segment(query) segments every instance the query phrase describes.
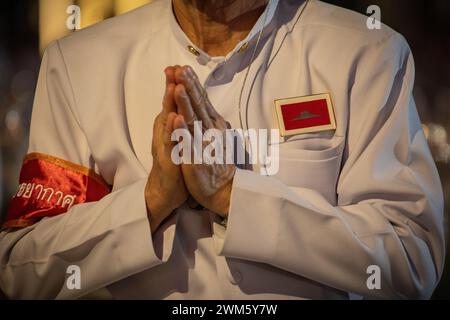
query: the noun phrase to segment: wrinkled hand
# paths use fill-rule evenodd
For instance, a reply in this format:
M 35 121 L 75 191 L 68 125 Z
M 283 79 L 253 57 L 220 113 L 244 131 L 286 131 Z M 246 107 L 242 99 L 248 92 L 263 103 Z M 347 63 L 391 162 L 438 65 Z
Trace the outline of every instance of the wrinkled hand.
M 194 130 L 193 125 L 194 121 L 202 121 L 203 130 L 212 129 L 218 129 L 225 138 L 225 131 L 228 127 L 227 122 L 216 111 L 209 100 L 206 92 L 192 68 L 187 66 L 183 67 L 176 66 L 175 69 L 175 80 L 176 84 L 174 97 L 177 108 L 178 117 L 174 118 L 173 128 L 178 129 L 188 129 L 193 136 Z M 186 187 L 193 198 L 204 207 L 211 210 L 224 217 L 228 215 L 232 184 L 236 168 L 234 164 L 226 164 L 224 160 L 222 164 L 207 164 L 203 162 L 200 164 L 182 164 L 182 171 Z M 225 147 L 226 143 L 223 143 L 223 155 L 226 156 Z
M 166 89 L 163 101 L 163 109 L 154 122 L 152 147 L 153 165 L 147 181 L 145 192 L 145 196 L 148 214 L 152 233 L 154 233 L 159 226 L 172 212 L 186 201 L 188 197 L 188 193 L 185 186 L 182 173 L 180 166 L 173 163 L 171 159 L 171 151 L 175 144 L 171 140 L 171 135 L 174 129 L 175 119 L 182 117 L 176 114 L 176 107 L 174 97 L 175 88 L 174 75 L 175 67 L 170 67 L 165 70 L 166 76 Z

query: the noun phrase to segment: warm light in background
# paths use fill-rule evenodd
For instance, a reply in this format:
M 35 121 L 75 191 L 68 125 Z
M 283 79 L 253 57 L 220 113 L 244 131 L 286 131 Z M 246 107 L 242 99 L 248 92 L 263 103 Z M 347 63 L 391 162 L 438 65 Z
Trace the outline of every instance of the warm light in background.
M 66 11 L 69 6 L 74 4 L 80 6 L 81 10 L 81 29 L 99 22 L 107 18 L 124 13 L 138 7 L 153 1 L 151 0 L 40 0 L 39 7 L 39 34 L 40 52 L 42 53 L 49 43 L 54 40 L 62 37 L 73 31 L 67 29 L 66 25 L 66 21 L 69 16 Z

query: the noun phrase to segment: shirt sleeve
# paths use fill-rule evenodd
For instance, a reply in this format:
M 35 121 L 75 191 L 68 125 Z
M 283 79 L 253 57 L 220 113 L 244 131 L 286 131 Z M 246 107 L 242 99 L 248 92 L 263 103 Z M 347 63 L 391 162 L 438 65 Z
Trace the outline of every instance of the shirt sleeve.
M 227 230 L 223 236 L 218 238 L 218 251 L 224 256 L 266 263 L 335 288 L 370 298 L 429 298 L 442 274 L 444 258 L 443 197 L 439 177 L 422 129 L 412 95 L 414 76 L 414 62 L 407 43 L 400 35 L 396 34 L 366 49 L 355 63 L 355 76 L 349 97 L 350 117 L 347 136 L 347 149 L 336 187 L 337 205 L 333 204 L 316 190 L 288 186 L 275 177 L 260 176 L 257 172 L 238 170 L 234 179 Z M 373 290 L 367 284 L 372 264 L 379 267 L 381 289 Z
M 9 229 L 0 233 L 0 286 L 9 298 L 30 299 L 76 298 L 136 273 L 165 262 L 171 254 L 175 223 L 168 221 L 161 227 L 159 240 L 154 240 L 151 234 L 144 194 L 146 179 L 141 179 L 130 185 L 110 193 L 97 201 L 77 203 L 64 213 L 41 219 L 32 225 L 17 229 Z M 93 170 L 95 166 L 88 143 L 74 109 L 76 102 L 71 86 L 70 80 L 58 42 L 54 42 L 47 49 L 43 58 L 35 96 L 30 134 L 29 153 L 40 153 L 72 163 L 87 170 Z M 80 269 L 80 288 L 67 287 L 67 281 L 70 275 L 68 271 L 73 264 Z M 54 183 L 55 177 L 50 177 Z

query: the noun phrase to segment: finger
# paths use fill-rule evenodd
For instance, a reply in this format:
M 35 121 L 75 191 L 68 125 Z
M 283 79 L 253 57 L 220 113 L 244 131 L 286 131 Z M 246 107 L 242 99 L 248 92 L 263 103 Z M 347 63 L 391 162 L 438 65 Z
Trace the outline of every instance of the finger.
M 170 84 L 171 83 L 175 83 L 175 67 L 173 66 L 168 66 L 164 71 L 166 78 L 166 86 Z
M 176 65 L 172 68 L 174 68 L 174 80 L 176 84 L 183 84 L 181 83 L 180 82 L 180 78 L 179 78 L 182 67 L 180 65 Z
M 174 131 L 174 120 L 177 116 L 177 114 L 173 112 L 170 112 L 168 115 L 166 124 L 164 128 L 163 135 L 163 143 L 167 146 L 169 146 L 173 144 L 172 140 L 171 139 L 172 132 Z
M 174 129 L 188 129 L 187 124 L 183 116 L 184 115 L 175 115 L 175 116 L 172 121 L 173 121 L 173 125 Z
M 166 116 L 171 112 L 177 112 L 177 108 L 175 102 L 174 96 L 175 88 L 175 84 L 173 83 L 168 83 L 170 84 L 166 85 L 166 90 L 163 99 L 163 111 Z
M 213 122 L 207 110 L 206 105 L 206 100 L 207 95 L 205 90 L 200 86 L 201 90 L 199 90 L 195 83 L 194 79 L 190 75 L 188 70 L 192 68 L 186 66 L 176 69 L 175 73 L 175 77 L 177 82 L 183 84 L 190 99 L 194 111 L 199 119 L 202 120 L 205 128 L 213 128 Z
M 178 114 L 183 116 L 184 120 L 188 126 L 193 126 L 194 122 L 194 121 L 199 120 L 198 119 L 193 109 L 191 104 L 190 99 L 186 91 L 184 86 L 180 84 L 178 84 L 175 88 L 175 100 L 174 98 L 176 105 Z
M 197 96 L 196 98 L 198 99 L 205 104 L 206 109 L 211 118 L 216 119 L 221 117 L 219 113 L 216 111 L 214 107 L 210 101 L 207 93 L 204 87 L 202 86 L 198 77 L 194 70 L 191 67 L 187 66 L 187 73 L 189 77 L 192 81 L 195 90 L 193 90 Z
M 161 135 L 163 131 L 161 118 L 161 114 L 159 114 L 155 119 L 153 126 L 153 135 L 152 146 L 151 151 L 152 149 L 152 155 L 155 156 L 156 154 L 157 145 L 155 137 L 161 136 Z
M 174 130 L 180 129 L 185 130 L 187 130 L 187 132 L 190 132 L 187 124 L 183 116 L 184 115 L 176 115 L 176 116 L 173 121 L 173 124 Z M 184 161 L 190 161 L 190 156 L 191 152 L 189 152 L 185 155 L 188 156 L 188 159 L 185 159 L 185 157 L 184 150 L 182 150 L 181 149 L 180 154 L 183 158 Z M 190 141 L 188 144 L 188 145 L 192 145 L 192 136 L 190 136 Z
M 221 129 L 226 129 L 226 123 L 222 116 L 218 113 L 212 104 L 205 89 L 200 82 L 199 78 L 195 72 L 191 67 L 187 66 L 186 68 L 188 76 L 192 84 L 193 88 L 190 92 L 188 89 L 188 94 L 191 94 L 191 99 L 195 99 L 199 102 L 197 103 L 202 106 L 202 110 L 204 108 L 212 121 L 214 128 Z M 196 110 L 195 103 L 194 104 L 194 110 Z
M 192 80 L 197 79 L 196 75 L 189 66 L 182 66 L 184 67 L 179 67 L 175 69 L 175 78 L 177 83 L 182 84 L 185 86 L 188 93 L 193 99 L 192 103 L 193 102 L 197 102 L 197 104 L 200 103 L 203 97 L 202 96 L 203 92 L 201 90 L 197 90 L 197 88 L 195 84 Z
M 194 154 L 194 160 L 195 158 L 195 154 L 202 154 L 202 144 L 198 145 L 193 140 L 192 132 L 190 138 L 191 140 L 189 144 L 190 146 L 190 150 L 191 151 L 186 154 L 182 154 L 185 165 L 187 163 L 192 163 L 191 160 L 191 155 Z M 189 130 L 189 127 L 184 118 L 182 115 L 177 115 L 173 122 L 174 122 L 174 128 L 176 129 L 180 129 Z

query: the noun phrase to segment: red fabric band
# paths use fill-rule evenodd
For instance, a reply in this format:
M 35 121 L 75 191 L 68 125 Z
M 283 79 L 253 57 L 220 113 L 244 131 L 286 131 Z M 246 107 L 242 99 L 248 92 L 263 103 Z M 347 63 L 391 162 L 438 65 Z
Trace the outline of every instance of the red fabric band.
M 37 153 L 33 153 L 26 156 L 20 173 L 19 186 L 18 190 L 12 199 L 9 206 L 6 220 L 1 229 L 10 228 L 20 228 L 32 225 L 44 217 L 55 216 L 67 212 L 73 205 L 87 202 L 98 201 L 110 192 L 110 186 L 98 175 L 94 171 L 58 158 L 47 155 Z

